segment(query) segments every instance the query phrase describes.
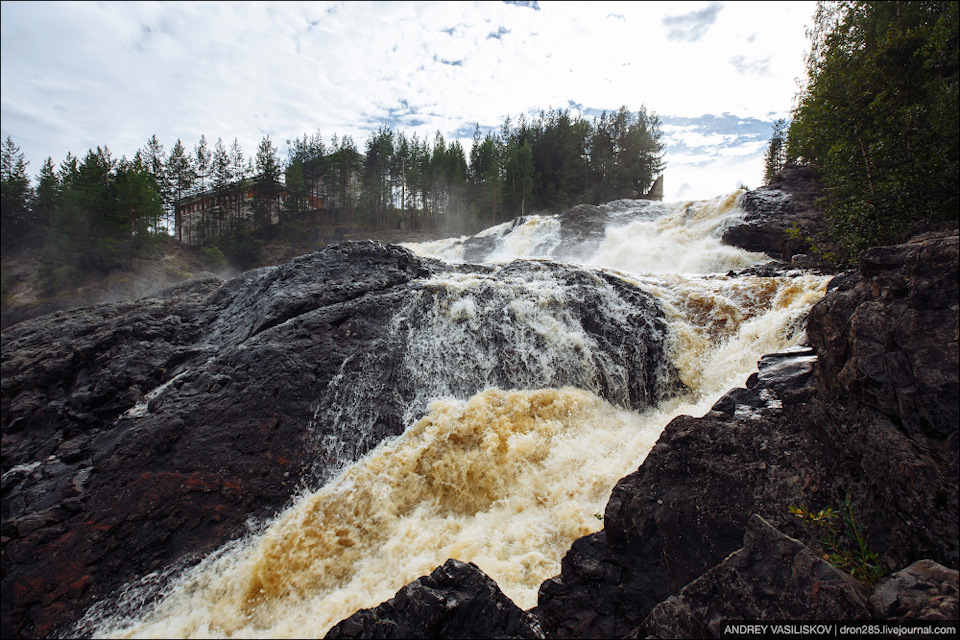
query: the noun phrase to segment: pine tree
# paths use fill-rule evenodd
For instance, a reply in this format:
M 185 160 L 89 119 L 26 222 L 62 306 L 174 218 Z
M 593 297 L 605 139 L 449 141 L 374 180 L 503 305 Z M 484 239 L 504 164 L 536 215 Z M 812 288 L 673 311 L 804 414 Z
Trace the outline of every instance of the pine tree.
M 223 242 L 223 223 L 229 211 L 228 201 L 232 178 L 230 157 L 220 137 L 218 137 L 213 154 L 210 173 L 212 188 L 214 195 L 214 206 L 213 215 L 215 219 L 217 236 L 217 242 Z
M 232 191 L 233 207 L 235 215 L 231 231 L 236 232 L 235 227 L 240 226 L 244 204 L 247 198 L 248 186 L 248 180 L 250 173 L 237 138 L 236 137 L 231 145 L 229 154 L 230 158 L 230 170 L 233 183 Z
M 390 171 L 394 155 L 393 133 L 389 128 L 381 127 L 377 132 L 367 140 L 365 156 L 363 166 L 363 186 L 368 208 L 374 217 L 372 221 L 377 228 L 383 228 L 387 212 L 391 205 Z
M 169 226 L 172 219 L 172 209 L 173 205 L 170 185 L 167 175 L 166 159 L 163 146 L 153 134 L 142 150 L 143 161 L 154 185 L 155 190 L 161 202 L 161 211 L 159 219 L 153 225 L 158 232 L 164 225 Z
M 474 189 L 472 198 L 478 218 L 485 221 L 485 215 L 490 214 L 490 225 L 496 225 L 499 208 L 503 204 L 500 195 L 501 165 L 500 146 L 498 139 L 489 131 L 480 142 L 479 124 L 474 134 L 474 140 L 470 155 L 469 175 Z
M 294 218 L 307 208 L 306 199 L 308 192 L 308 186 L 306 180 L 302 162 L 299 157 L 294 157 L 288 163 L 284 171 L 286 198 L 283 208 L 287 218 Z
M 405 228 L 406 222 L 407 196 L 407 168 L 410 161 L 411 153 L 410 141 L 403 132 L 397 132 L 393 157 L 390 169 L 391 181 L 391 200 L 394 204 L 394 208 L 399 209 L 399 224 L 401 228 Z

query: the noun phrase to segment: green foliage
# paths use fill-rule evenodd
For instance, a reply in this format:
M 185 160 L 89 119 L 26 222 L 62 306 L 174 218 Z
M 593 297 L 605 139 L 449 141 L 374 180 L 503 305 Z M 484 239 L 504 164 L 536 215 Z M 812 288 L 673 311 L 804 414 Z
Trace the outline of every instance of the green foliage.
M 273 220 L 274 212 L 278 210 L 283 187 L 281 180 L 281 167 L 276 150 L 269 136 L 265 136 L 258 147 L 255 163 L 256 172 L 253 181 L 253 204 L 254 222 L 259 232 L 263 234 L 264 244 L 266 244 L 269 227 Z
M 30 204 L 33 196 L 29 177 L 26 172 L 27 163 L 23 155 L 9 136 L 0 149 L 2 160 L 0 167 L 0 241 L 4 248 L 16 247 L 26 241 L 35 228 L 36 224 Z
M 823 509 L 815 513 L 804 507 L 790 506 L 788 511 L 806 524 L 817 528 L 823 536 L 820 541 L 823 546 L 825 559 L 833 565 L 869 586 L 875 585 L 888 572 L 881 566 L 879 555 L 868 546 L 863 529 L 856 523 L 853 505 L 848 495 L 839 511 L 832 508 Z
M 822 246 L 824 241 L 823 234 L 819 233 L 814 236 L 811 236 L 802 230 L 796 222 L 792 226 L 784 230 L 786 235 L 789 239 L 802 242 L 806 245 L 806 251 L 813 255 L 818 255 L 823 261 L 833 264 L 838 264 L 842 262 L 841 257 L 832 251 L 823 249 Z
M 285 198 L 282 209 L 282 218 L 296 217 L 303 211 L 307 209 L 306 199 L 309 193 L 309 186 L 305 175 L 303 163 L 299 158 L 293 158 L 285 170 Z
M 222 241 L 222 250 L 229 263 L 241 269 L 247 269 L 256 266 L 261 258 L 263 245 L 262 238 L 256 233 L 254 229 L 241 220 L 233 224 Z
M 201 254 L 204 265 L 209 269 L 218 270 L 227 266 L 227 260 L 224 254 L 219 247 L 208 247 L 210 248 L 203 249 Z
M 787 136 L 787 157 L 818 166 L 825 192 L 823 203 L 832 237 L 853 257 L 865 247 L 898 242 L 913 223 L 926 220 L 956 220 L 960 209 L 960 123 L 958 119 L 958 4 L 954 2 L 860 2 L 820 3 L 811 33 L 812 49 L 807 61 L 808 82 L 800 97 Z

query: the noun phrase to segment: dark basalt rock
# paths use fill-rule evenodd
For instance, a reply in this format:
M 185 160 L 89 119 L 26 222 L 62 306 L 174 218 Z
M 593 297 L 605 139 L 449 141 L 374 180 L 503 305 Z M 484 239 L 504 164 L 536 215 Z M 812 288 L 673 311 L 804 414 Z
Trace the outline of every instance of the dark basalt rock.
M 560 225 L 560 242 L 551 254 L 558 259 L 567 259 L 586 256 L 596 252 L 605 237 L 607 225 L 609 221 L 609 209 L 605 207 L 583 204 L 579 204 L 557 215 Z
M 213 279 L 188 283 L 135 303 L 110 304 L 56 314 L 15 325 L 3 333 L 2 423 L 3 427 L 3 636 L 45 636 L 66 628 L 93 602 L 143 574 L 197 558 L 245 531 L 248 518 L 265 518 L 284 506 L 303 478 L 328 457 L 309 433 L 315 403 L 348 354 L 372 343 L 394 310 L 378 296 L 429 272 L 429 266 L 403 250 L 368 242 L 332 247 L 301 258 L 288 265 L 254 271 L 226 283 Z M 166 388 L 152 398 L 146 393 L 165 384 Z
M 545 638 L 535 617 L 523 611 L 501 592 L 497 584 L 472 563 L 465 564 L 451 558 L 427 576 L 422 577 L 400 589 L 395 597 L 373 608 L 360 610 L 331 628 L 325 637 L 332 640 L 370 638 L 400 638 L 421 639 L 444 638 Z
M 418 257 L 399 247 L 363 242 L 334 245 L 279 266 L 252 271 L 226 282 L 213 278 L 192 281 L 136 303 L 105 304 L 22 322 L 2 332 L 2 628 L 4 637 L 64 634 L 90 605 L 150 572 L 188 565 L 284 507 L 303 484 L 319 484 L 327 474 L 404 428 L 404 413 L 417 398 L 404 357 L 410 348 L 405 327 L 417 328 L 421 311 L 449 294 L 429 279 L 453 267 Z M 517 263 L 501 270 L 515 278 L 541 272 L 565 282 L 571 298 L 565 313 L 581 324 L 595 346 L 592 377 L 559 372 L 557 380 L 542 379 L 539 386 L 584 385 L 602 394 L 621 394 L 612 400 L 638 408 L 675 389 L 678 382 L 657 383 L 667 358 L 661 352 L 662 314 L 646 294 L 606 274 L 594 276 L 550 263 Z M 494 380 L 506 384 L 529 377 L 517 361 L 505 360 L 471 378 L 451 369 L 457 392 L 472 395 Z M 636 305 L 628 320 L 600 318 L 591 290 L 606 282 L 624 306 Z M 621 393 L 605 376 L 611 366 L 621 367 L 630 379 Z M 362 419 L 347 432 L 338 427 L 336 412 L 348 408 Z M 513 317 L 515 331 L 524 331 L 524 319 Z
M 830 504 L 836 497 L 832 468 L 825 448 L 798 418 L 803 396 L 813 393 L 810 354 L 802 349 L 766 358 L 751 388 L 730 391 L 702 419 L 683 415 L 670 422 L 638 471 L 619 480 L 604 511 L 604 531 L 577 541 L 562 562 L 562 574 L 542 584 L 536 611 L 550 637 L 622 637 L 642 623 L 653 608 L 741 547 L 749 516 L 755 512 L 796 538 L 806 534 L 786 508 L 793 504 Z M 608 570 L 588 577 L 575 568 L 600 563 Z
M 754 513 L 785 534 L 818 550 L 818 537 L 789 514 L 788 507 L 837 508 L 849 497 L 868 544 L 891 570 L 926 558 L 956 569 L 958 530 L 958 370 L 957 237 L 956 232 L 921 235 L 906 244 L 866 251 L 861 271 L 835 278 L 825 299 L 813 308 L 807 325 L 811 347 L 765 357 L 745 388 L 729 391 L 704 418 L 678 417 L 669 424 L 640 468 L 617 483 L 606 507 L 603 532 L 576 541 L 563 561 L 560 575 L 542 584 L 536 614 L 550 637 L 621 637 L 640 626 L 660 602 L 668 602 L 649 621 L 658 629 L 667 629 L 670 617 L 679 621 L 673 631 L 698 638 L 709 632 L 709 620 L 684 608 L 677 594 L 738 548 Z
M 787 230 L 798 229 L 801 236 L 814 237 L 826 230 L 826 223 L 821 209 L 817 206 L 816 201 L 820 194 L 820 187 L 814 170 L 805 166 L 787 165 L 769 184 L 748 192 L 741 197 L 740 205 L 746 214 L 742 224 L 732 226 L 725 230 L 722 237 L 724 243 L 750 251 L 763 252 L 775 259 L 791 262 L 794 256 L 806 256 L 795 261 L 807 267 L 816 262 L 809 254 L 810 248 L 802 237 L 795 237 Z M 829 246 L 822 246 L 827 250 L 835 249 Z
M 956 231 L 920 234 L 904 244 L 865 251 L 860 272 L 839 275 L 808 318 L 809 345 L 764 357 L 744 388 L 731 390 L 702 419 L 682 415 L 671 422 L 640 468 L 617 483 L 604 513 L 604 530 L 576 541 L 562 561 L 561 573 L 542 584 L 537 608 L 520 618 L 483 574 L 452 561 L 402 591 L 390 602 L 347 619 L 335 628 L 350 638 L 387 633 L 455 636 L 473 620 L 489 622 L 482 634 L 535 634 L 537 620 L 548 637 L 619 637 L 652 633 L 708 637 L 725 615 L 790 618 L 878 616 L 939 619 L 955 614 L 958 549 L 958 243 Z M 446 267 L 395 248 L 365 243 L 327 248 L 290 266 L 252 272 L 227 283 L 201 281 L 133 305 L 106 305 L 20 324 L 3 335 L 3 635 L 48 635 L 64 628 L 88 605 L 133 578 L 205 552 L 242 533 L 247 516 L 267 516 L 291 497 L 294 477 L 322 477 L 330 428 L 323 410 L 337 378 L 395 390 L 350 445 L 361 451 L 402 427 L 401 408 L 412 401 L 401 366 L 403 313 L 433 308 L 450 294 L 428 280 Z M 607 274 L 571 270 L 547 261 L 499 266 L 462 266 L 461 271 L 493 277 L 546 276 L 570 286 L 570 313 L 598 345 L 599 365 L 614 353 L 642 354 L 649 363 L 665 357 L 632 333 L 656 335 L 661 322 L 646 297 Z M 817 558 L 820 534 L 795 519 L 788 507 L 836 508 L 849 498 L 868 544 L 890 571 L 921 561 L 880 584 L 866 609 L 860 589 Z M 616 401 L 638 407 L 674 389 L 670 383 L 651 387 L 640 369 L 630 369 L 637 383 Z M 597 319 L 598 287 L 607 287 L 637 315 L 625 323 Z M 504 382 L 524 375 L 508 357 L 503 369 L 484 373 Z M 582 383 L 610 396 L 614 385 L 600 374 Z M 148 390 L 166 383 L 167 389 L 130 413 Z M 387 363 L 380 378 L 365 377 L 374 361 Z M 509 334 L 492 333 L 488 339 L 502 348 Z M 500 303 L 493 292 L 477 294 L 491 307 Z M 815 591 L 832 597 L 802 601 Z
M 958 380 L 958 238 L 956 232 L 921 236 L 901 245 L 871 249 L 863 253 L 860 273 L 835 281 L 833 291 L 810 312 L 808 336 L 817 349 L 824 374 L 818 377 L 818 397 L 824 401 L 818 426 L 837 453 L 837 460 L 851 475 L 850 492 L 865 497 L 861 507 L 864 519 L 878 523 L 877 546 L 888 550 L 894 568 L 928 557 L 954 569 L 958 564 L 958 526 L 960 391 Z
M 849 576 L 831 565 L 806 545 L 781 533 L 762 518 L 754 514 L 749 520 L 742 547 L 682 589 L 679 595 L 657 605 L 641 626 L 627 636 L 638 638 L 722 637 L 725 623 L 740 620 L 862 620 L 871 618 L 863 587 Z
M 879 412 L 900 424 L 903 432 L 922 445 L 925 438 L 947 439 L 953 452 L 957 451 L 957 426 L 960 421 L 960 394 L 956 384 L 958 364 L 957 312 L 958 308 L 958 242 L 956 232 L 921 235 L 904 244 L 870 249 L 862 253 L 859 277 L 848 277 L 834 281 L 831 295 L 812 312 L 808 331 L 812 342 L 822 354 L 821 359 L 834 375 L 821 377 L 823 395 L 842 402 L 852 400 Z
M 485 236 L 473 236 L 466 238 L 463 242 L 461 256 L 464 261 L 472 263 L 477 262 L 481 262 L 493 254 L 499 245 L 500 236 L 494 235 L 487 235 Z

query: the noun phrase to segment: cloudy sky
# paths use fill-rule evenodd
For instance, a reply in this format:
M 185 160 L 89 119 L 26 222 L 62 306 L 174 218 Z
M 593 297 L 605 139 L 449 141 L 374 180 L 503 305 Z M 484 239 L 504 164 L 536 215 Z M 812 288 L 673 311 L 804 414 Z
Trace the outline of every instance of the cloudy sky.
M 179 137 L 189 149 L 204 135 L 212 146 L 219 137 L 228 145 L 236 137 L 249 156 L 267 134 L 286 158 L 286 140 L 319 131 L 328 144 L 332 134 L 353 136 L 361 150 L 369 133 L 382 125 L 431 138 L 438 129 L 448 139 L 461 138 L 467 150 L 476 123 L 483 129 L 500 127 L 505 117 L 562 107 L 589 118 L 625 105 L 633 111 L 643 106 L 661 117 L 666 147 L 665 191 L 668 200 L 707 198 L 760 184 L 763 153 L 775 120 L 788 115 L 793 105 L 808 45 L 804 33 L 815 12 L 814 2 L 223 2 L 22 2 L 2 2 L 2 138 L 10 137 L 22 150 L 34 175 L 48 155 L 59 165 L 69 151 L 81 157 L 90 149 L 106 144 L 116 156 L 131 156 L 155 133 L 168 151 Z

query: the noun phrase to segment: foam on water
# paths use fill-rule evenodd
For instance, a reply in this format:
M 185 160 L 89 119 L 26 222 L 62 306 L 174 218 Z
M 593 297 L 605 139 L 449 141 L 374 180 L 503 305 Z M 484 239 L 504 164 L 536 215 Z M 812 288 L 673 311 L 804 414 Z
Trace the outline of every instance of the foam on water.
M 578 257 L 577 262 L 586 266 L 614 269 L 629 273 L 695 273 L 699 274 L 718 273 L 739 269 L 768 260 L 764 254 L 749 252 L 722 244 L 721 237 L 725 229 L 740 222 L 744 215 L 738 204 L 742 191 L 710 200 L 666 203 L 637 200 L 623 200 L 600 207 L 608 219 L 603 238 L 599 246 L 580 252 L 573 251 Z M 548 258 L 561 247 L 562 217 L 533 215 L 487 229 L 475 237 L 496 240 L 496 246 L 486 258 L 490 263 L 521 258 Z M 412 243 L 405 245 L 418 254 L 453 262 L 462 260 L 468 237 L 421 243 Z
M 682 203 L 652 204 L 642 210 L 645 215 L 621 225 L 608 227 L 604 240 L 596 254 L 585 261 L 587 265 L 611 268 L 630 273 L 716 273 L 743 268 L 767 260 L 763 254 L 752 253 L 722 244 L 720 238 L 724 229 L 738 221 L 744 215 L 736 203 L 740 192 L 712 200 Z

